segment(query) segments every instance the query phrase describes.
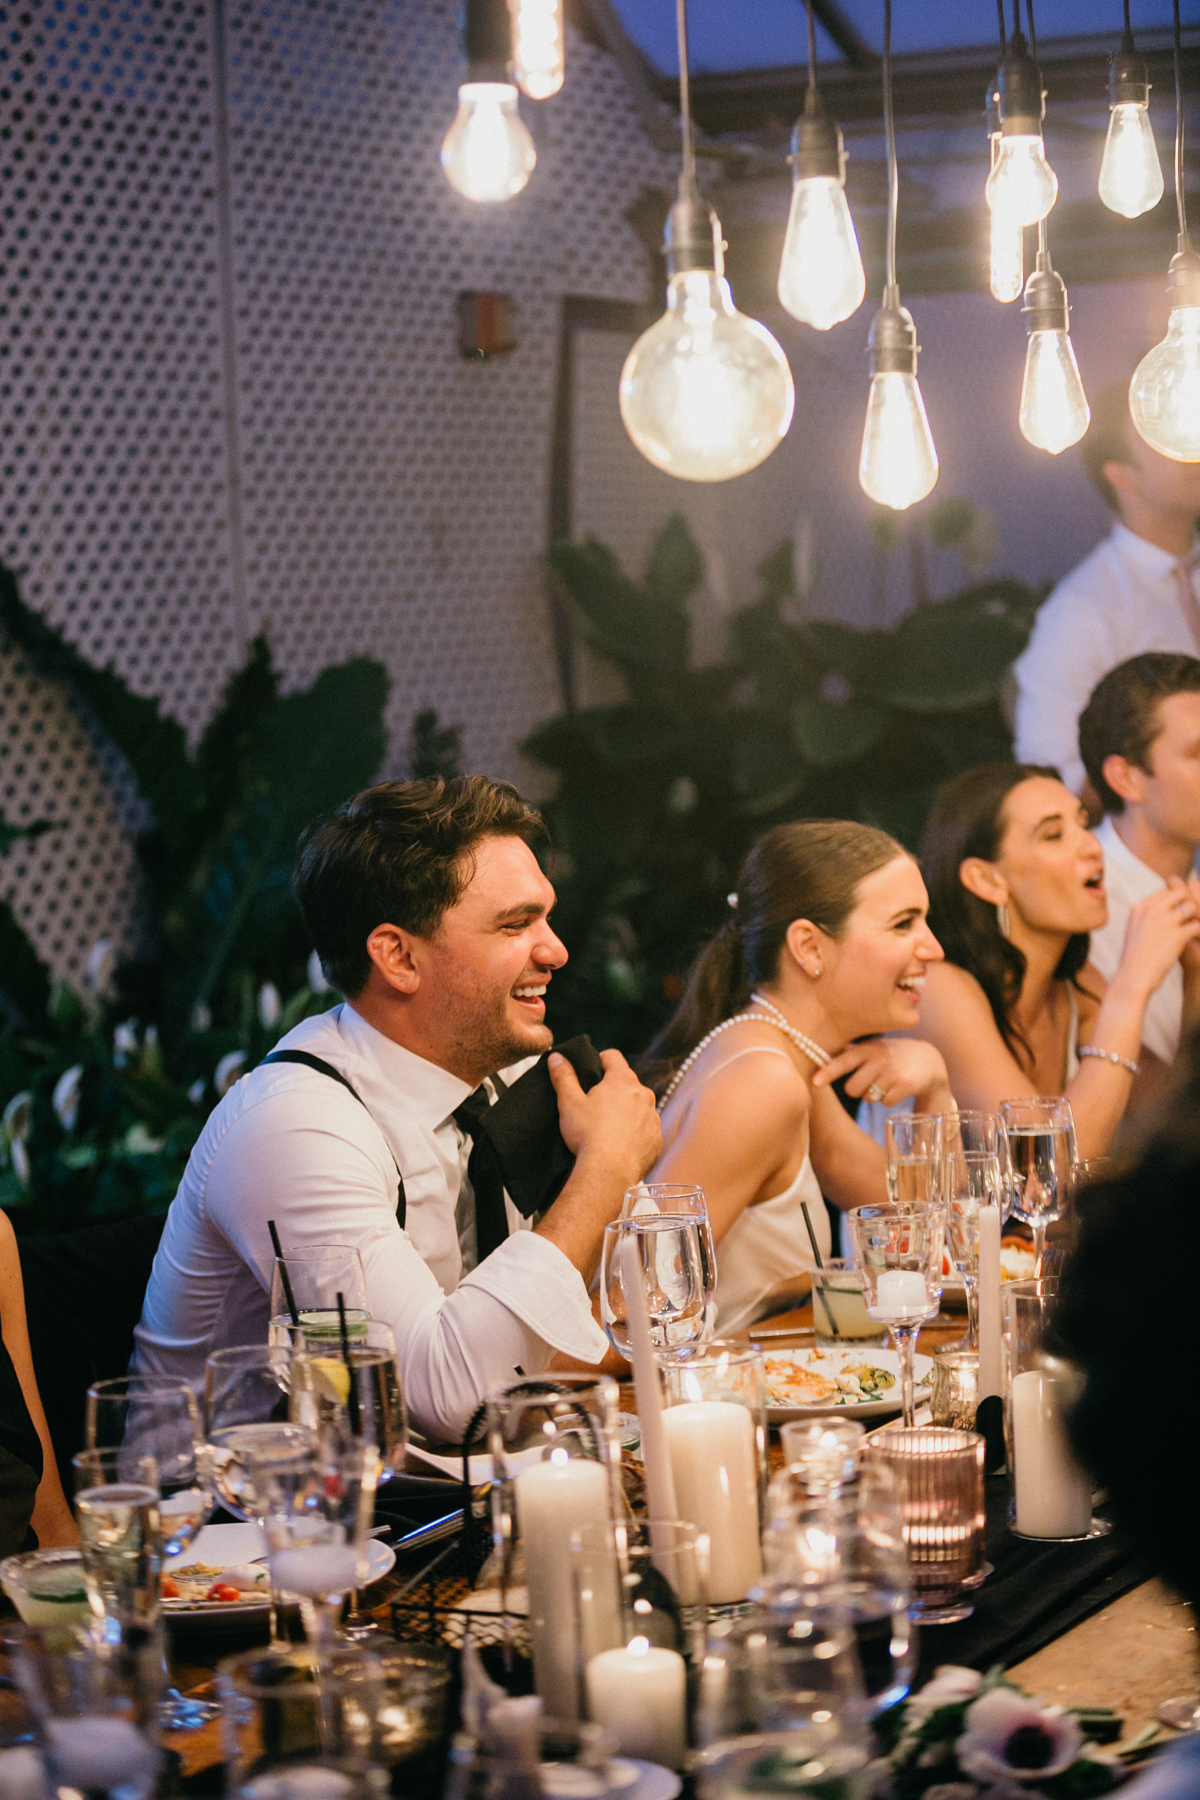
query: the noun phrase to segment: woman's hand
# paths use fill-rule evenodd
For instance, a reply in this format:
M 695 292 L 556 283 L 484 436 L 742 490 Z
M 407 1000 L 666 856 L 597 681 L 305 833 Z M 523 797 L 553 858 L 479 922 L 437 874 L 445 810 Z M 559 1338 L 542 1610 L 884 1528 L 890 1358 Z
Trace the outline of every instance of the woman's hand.
M 947 1110 L 953 1105 L 944 1059 L 932 1044 L 916 1038 L 874 1038 L 851 1045 L 813 1076 L 812 1088 L 828 1087 L 846 1075 L 845 1092 L 854 1099 L 866 1098 L 893 1106 L 912 1094 L 928 1101 L 928 1110 Z
M 1200 899 L 1194 885 L 1172 876 L 1164 888 L 1146 897 L 1131 909 L 1120 963 L 1110 985 L 1110 989 L 1124 986 L 1139 996 L 1150 997 L 1188 947 L 1200 940 Z

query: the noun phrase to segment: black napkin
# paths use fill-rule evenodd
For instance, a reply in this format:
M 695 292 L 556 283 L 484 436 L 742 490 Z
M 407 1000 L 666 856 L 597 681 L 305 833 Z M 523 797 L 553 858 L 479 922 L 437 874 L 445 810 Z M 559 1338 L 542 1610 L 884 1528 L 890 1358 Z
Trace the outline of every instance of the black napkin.
M 479 1121 L 503 1167 L 505 1188 L 520 1212 L 528 1218 L 543 1212 L 554 1202 L 574 1167 L 574 1157 L 560 1134 L 557 1099 L 544 1057 L 499 1096 Z M 588 1036 L 580 1036 L 554 1046 L 555 1052 L 567 1057 L 586 1093 L 603 1078 L 604 1068 Z

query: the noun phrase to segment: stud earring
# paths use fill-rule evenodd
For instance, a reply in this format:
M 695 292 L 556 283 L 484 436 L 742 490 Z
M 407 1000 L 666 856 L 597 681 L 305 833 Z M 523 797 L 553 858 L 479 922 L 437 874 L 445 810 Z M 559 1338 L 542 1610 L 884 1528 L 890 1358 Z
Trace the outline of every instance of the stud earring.
M 1000 902 L 996 908 L 996 918 L 997 926 L 1001 936 L 1006 940 L 1010 940 L 1010 921 L 1008 908 L 1006 902 Z
M 817 963 L 813 968 L 810 976 L 814 979 L 819 979 L 823 973 L 823 964 Z

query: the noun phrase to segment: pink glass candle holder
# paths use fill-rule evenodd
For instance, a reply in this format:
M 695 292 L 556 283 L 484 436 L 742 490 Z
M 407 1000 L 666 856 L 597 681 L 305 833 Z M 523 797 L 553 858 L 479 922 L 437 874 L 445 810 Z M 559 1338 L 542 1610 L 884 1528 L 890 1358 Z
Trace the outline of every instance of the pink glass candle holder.
M 948 1428 L 890 1428 L 867 1439 L 865 1460 L 885 1462 L 897 1479 L 913 1594 L 910 1617 L 921 1623 L 953 1623 L 970 1616 L 974 1609 L 965 1596 L 979 1584 L 983 1570 L 985 1513 L 984 1494 L 984 1440 L 976 1433 Z

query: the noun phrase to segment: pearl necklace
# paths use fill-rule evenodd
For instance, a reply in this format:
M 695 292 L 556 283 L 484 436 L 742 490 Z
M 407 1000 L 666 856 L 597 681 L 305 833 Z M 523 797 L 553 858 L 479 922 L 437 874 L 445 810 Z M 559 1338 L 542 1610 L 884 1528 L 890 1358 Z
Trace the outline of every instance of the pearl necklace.
M 751 995 L 751 1004 L 762 1008 L 764 1012 L 742 1011 L 721 1022 L 706 1034 L 694 1047 L 672 1077 L 659 1100 L 657 1110 L 661 1114 L 694 1063 L 713 1040 L 736 1023 L 750 1021 L 769 1022 L 781 1029 L 817 1067 L 824 1067 L 833 1058 L 817 1044 L 794 1028 L 771 1002 L 757 992 Z

